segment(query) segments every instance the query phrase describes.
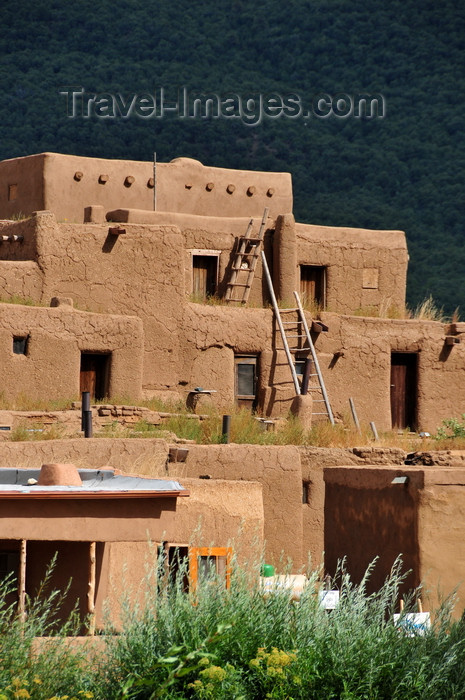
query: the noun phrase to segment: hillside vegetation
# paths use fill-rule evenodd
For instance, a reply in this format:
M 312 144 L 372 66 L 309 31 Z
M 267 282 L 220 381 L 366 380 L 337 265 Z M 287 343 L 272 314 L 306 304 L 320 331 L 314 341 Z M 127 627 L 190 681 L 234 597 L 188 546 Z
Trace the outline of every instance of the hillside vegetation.
M 374 0 L 367 4 L 338 0 L 268 0 L 260 4 L 236 0 L 229 3 L 125 0 L 70 3 L 60 0 L 26 0 L 3 5 L 0 41 L 0 159 L 49 150 L 90 156 L 150 160 L 155 150 L 160 161 L 188 155 L 210 165 L 246 169 L 290 171 L 293 176 L 297 219 L 318 224 L 406 230 L 411 255 L 408 301 L 412 306 L 430 294 L 448 313 L 465 304 L 465 289 L 461 283 L 465 252 L 462 242 L 465 147 L 463 114 L 465 5 L 452 0 L 416 2 L 412 0 Z M 87 93 L 130 95 L 155 92 L 164 86 L 168 99 L 176 99 L 178 87 L 223 96 L 232 91 L 244 98 L 261 94 L 298 95 L 307 107 L 318 94 L 381 94 L 386 102 L 385 118 L 326 117 L 264 119 L 253 127 L 241 119 L 144 118 L 132 114 L 126 118 L 67 116 L 65 95 L 59 94 L 67 86 L 82 86 Z

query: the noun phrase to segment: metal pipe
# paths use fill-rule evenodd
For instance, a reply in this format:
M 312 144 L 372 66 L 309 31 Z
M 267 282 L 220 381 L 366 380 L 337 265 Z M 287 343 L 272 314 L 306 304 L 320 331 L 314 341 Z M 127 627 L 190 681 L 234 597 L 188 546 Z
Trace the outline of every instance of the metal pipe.
M 90 409 L 90 392 L 88 391 L 83 391 L 82 393 L 81 412 L 81 429 L 83 432 L 85 428 L 84 419 L 84 415 L 85 411 L 89 411 Z
M 230 433 L 231 419 L 231 415 L 223 415 L 222 420 L 222 443 L 229 443 L 230 441 Z
M 92 415 L 92 411 L 88 410 L 83 412 L 84 424 L 84 436 L 85 438 L 89 438 L 93 437 Z

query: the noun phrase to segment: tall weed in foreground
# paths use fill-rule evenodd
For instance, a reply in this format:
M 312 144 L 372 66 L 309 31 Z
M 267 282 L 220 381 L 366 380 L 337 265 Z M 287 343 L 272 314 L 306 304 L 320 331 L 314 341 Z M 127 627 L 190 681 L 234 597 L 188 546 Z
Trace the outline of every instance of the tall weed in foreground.
M 0 582 L 0 699 L 29 698 L 33 700 L 46 700 L 57 697 L 93 698 L 93 694 L 90 689 L 91 675 L 85 645 L 78 651 L 72 651 L 66 641 L 67 635 L 77 635 L 78 621 L 72 616 L 63 622 L 57 632 L 56 614 L 58 614 L 66 594 L 55 591 L 46 593 L 53 567 L 53 562 L 34 600 L 26 596 L 26 612 L 23 620 L 17 613 L 16 592 L 10 580 Z M 46 638 L 39 643 L 37 638 Z
M 142 700 L 158 698 L 186 698 L 240 700 L 262 700 L 266 698 L 302 700 L 342 699 L 347 700 L 451 700 L 465 697 L 465 627 L 463 622 L 452 623 L 449 600 L 439 612 L 434 627 L 424 636 L 408 637 L 393 626 L 392 615 L 398 605 L 400 587 L 403 579 L 398 561 L 383 587 L 373 595 L 367 592 L 370 569 L 360 584 L 354 584 L 342 569 L 338 578 L 341 597 L 340 605 L 332 612 L 323 611 L 318 601 L 318 575 L 313 573 L 299 603 L 294 602 L 288 592 L 278 588 L 265 597 L 258 583 L 259 565 L 246 569 L 235 565 L 230 589 L 226 591 L 220 579 L 208 579 L 194 591 L 184 592 L 185 572 L 181 571 L 177 579 L 162 586 L 158 581 L 159 593 L 146 601 L 146 607 L 125 606 L 124 633 L 109 641 L 104 668 L 96 692 L 97 697 Z

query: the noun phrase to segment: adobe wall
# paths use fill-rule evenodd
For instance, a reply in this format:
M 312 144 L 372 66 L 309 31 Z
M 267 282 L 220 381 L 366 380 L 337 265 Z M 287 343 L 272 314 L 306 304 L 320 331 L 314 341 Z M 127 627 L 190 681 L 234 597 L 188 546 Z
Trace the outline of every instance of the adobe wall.
M 163 533 L 173 527 L 177 499 L 173 497 L 147 498 L 129 498 L 117 499 L 104 497 L 87 499 L 37 497 L 29 495 L 19 499 L 1 498 L 2 517 L 0 524 L 0 538 L 12 540 L 24 539 L 30 540 L 101 541 L 130 541 L 163 540 Z
M 465 524 L 463 516 L 463 507 L 465 495 L 465 468 L 431 468 L 424 469 L 424 487 L 419 496 L 418 533 L 421 576 L 424 581 L 433 605 L 439 605 L 441 599 L 458 587 L 457 616 L 461 614 L 465 606 L 465 566 L 463 553 L 465 538 Z
M 369 589 L 373 590 L 380 586 L 388 575 L 394 559 L 401 553 L 405 571 L 412 569 L 402 590 L 423 583 L 422 597 L 424 610 L 437 609 L 443 598 L 457 588 L 458 594 L 455 615 L 460 616 L 465 604 L 464 588 L 465 568 L 461 554 L 465 537 L 465 526 L 462 515 L 465 490 L 465 469 L 456 467 L 428 468 L 407 467 L 395 468 L 349 467 L 327 467 L 324 472 L 326 490 L 325 511 L 325 564 L 330 573 L 335 571 L 338 559 L 347 556 L 347 569 L 355 581 L 360 581 L 367 566 L 375 557 L 379 557 L 371 577 Z M 406 484 L 393 484 L 392 479 L 399 475 L 409 477 Z
M 448 326 L 438 322 L 415 320 L 405 320 L 344 316 L 324 312 L 320 317 L 329 327 L 329 332 L 320 334 L 316 343 L 320 364 L 333 410 L 337 415 L 349 412 L 349 396 L 354 399 L 359 419 L 366 422 L 375 421 L 377 429 L 386 430 L 391 428 L 390 388 L 390 374 L 391 352 L 418 352 L 418 387 L 417 391 L 418 429 L 435 432 L 442 419 L 450 417 L 460 412 L 459 399 L 465 392 L 465 346 L 461 344 L 445 347 L 445 337 L 448 332 Z M 335 353 L 344 353 L 340 357 Z
M 143 328 L 140 319 L 129 316 L 123 316 L 95 314 L 78 311 L 67 305 L 50 308 L 35 307 L 12 304 L 2 304 L 0 310 L 0 355 L 2 367 L 2 383 L 1 390 L 6 400 L 13 399 L 22 394 L 31 399 L 74 397 L 79 395 L 81 351 L 99 352 L 104 351 L 112 353 L 109 390 L 114 395 L 141 395 Z M 13 354 L 13 340 L 15 336 L 28 337 L 26 354 Z
M 272 446 L 236 445 L 231 444 L 214 446 L 190 445 L 187 460 L 183 466 L 188 477 L 196 477 L 208 475 L 213 479 L 248 481 L 253 480 L 260 482 L 263 488 L 264 534 L 266 545 L 266 561 L 272 563 L 278 564 L 282 552 L 293 561 L 295 569 L 307 561 L 302 552 L 302 482 L 299 449 L 293 446 Z M 222 507 L 227 507 L 227 503 L 222 502 Z
M 120 209 L 106 213 L 108 220 L 125 224 L 143 224 L 152 226 L 176 226 L 182 234 L 184 242 L 184 284 L 187 299 L 192 294 L 193 286 L 192 255 L 216 255 L 218 259 L 218 281 L 217 296 L 223 298 L 227 289 L 227 284 L 231 277 L 231 267 L 234 262 L 237 240 L 246 233 L 250 221 L 254 220 L 251 236 L 258 236 L 263 215 L 252 217 L 237 217 L 189 215 L 170 212 L 152 212 L 140 210 Z M 250 307 L 262 306 L 269 296 L 263 274 L 261 258 L 258 258 L 248 302 Z M 269 217 L 264 232 L 264 248 L 268 255 L 271 250 L 271 240 L 273 236 L 274 220 Z
M 422 577 L 419 556 L 418 507 L 418 493 L 423 487 L 423 473 L 418 470 L 393 468 L 347 467 L 329 467 L 324 470 L 325 488 L 324 533 L 325 569 L 333 576 L 339 561 L 346 557 L 346 568 L 354 582 L 360 582 L 368 566 L 377 558 L 376 564 L 370 576 L 368 590 L 375 591 L 382 586 L 396 558 L 402 554 L 404 572 L 412 569 L 403 586 L 404 591 L 419 585 Z M 397 474 L 408 475 L 408 485 L 390 483 Z
M 43 175 L 45 166 L 46 153 L 0 161 L 0 219 L 9 219 L 13 216 L 28 215 L 33 211 L 45 209 L 44 179 Z
M 100 313 L 135 315 L 142 319 L 144 330 L 144 366 L 143 383 L 146 388 L 166 389 L 176 387 L 179 345 L 178 338 L 184 293 L 183 279 L 184 275 L 183 241 L 180 232 L 173 227 L 150 228 L 146 226 L 134 226 L 122 236 L 112 236 L 108 231 L 108 225 L 84 224 L 79 225 L 59 224 L 51 212 L 40 212 L 33 216 L 37 253 L 37 266 L 42 278 L 42 288 L 38 300 L 48 302 L 52 296 L 72 297 L 76 306 Z M 140 383 L 135 383 L 131 395 L 137 395 L 141 389 Z M 136 355 L 141 344 L 138 335 L 133 346 Z M 19 294 L 23 284 L 18 280 L 18 289 L 14 292 Z M 125 341 L 131 344 L 131 333 Z
M 393 306 L 403 310 L 405 303 L 406 281 L 408 257 L 405 234 L 400 231 L 371 230 L 296 224 L 295 229 L 297 252 L 297 265 L 314 265 L 326 267 L 326 308 L 333 312 L 344 314 L 353 312 L 358 309 L 380 308 Z
M 84 208 L 90 205 L 101 205 L 108 211 L 121 207 L 220 216 L 259 216 L 267 206 L 272 214 L 292 211 L 292 184 L 290 174 L 234 170 L 204 166 L 198 161 L 186 158 L 178 158 L 168 163 L 157 163 L 155 181 L 152 162 L 103 159 L 47 153 L 0 162 L 0 218 L 9 218 L 20 213 L 28 215 L 34 211 L 48 209 L 53 211 L 59 220 L 78 223 L 84 221 Z M 8 200 L 8 187 L 17 185 L 16 198 Z M 154 188 L 156 192 L 156 206 L 154 206 Z

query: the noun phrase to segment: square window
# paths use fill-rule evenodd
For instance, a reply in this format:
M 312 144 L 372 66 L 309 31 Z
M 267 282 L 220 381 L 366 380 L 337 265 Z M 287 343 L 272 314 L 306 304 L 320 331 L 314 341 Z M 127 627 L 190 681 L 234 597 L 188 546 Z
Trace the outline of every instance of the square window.
M 29 336 L 13 336 L 13 353 L 20 355 L 27 355 L 28 347 Z

